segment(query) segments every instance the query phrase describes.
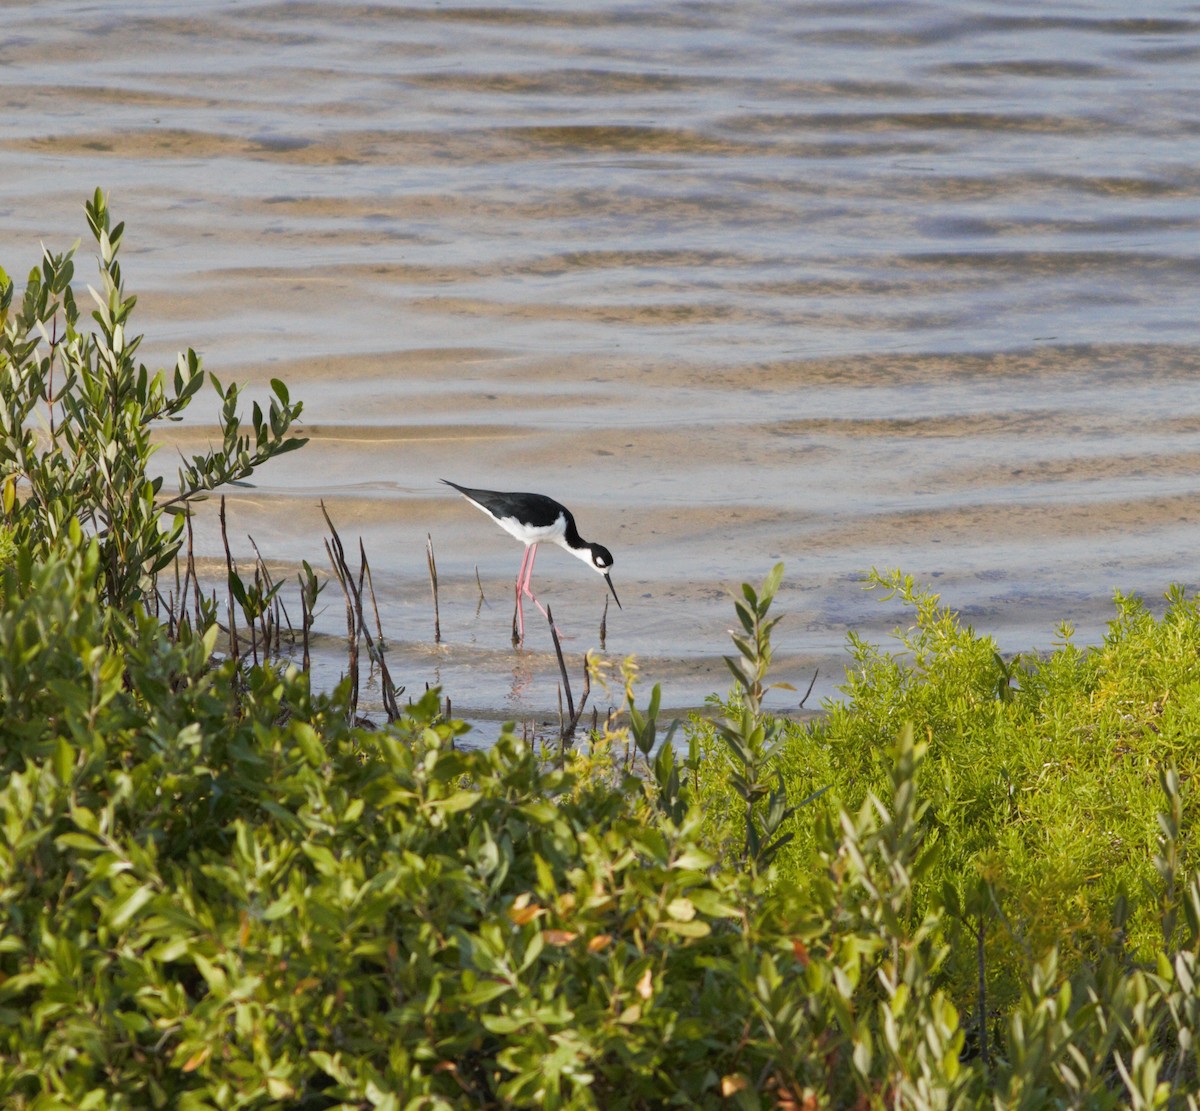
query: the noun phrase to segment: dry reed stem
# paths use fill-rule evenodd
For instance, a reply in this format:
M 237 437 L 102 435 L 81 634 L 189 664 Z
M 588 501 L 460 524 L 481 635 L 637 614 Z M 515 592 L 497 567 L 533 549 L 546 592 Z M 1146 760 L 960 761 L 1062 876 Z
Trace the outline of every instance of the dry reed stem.
M 552 611 L 548 605 L 546 613 L 561 674 L 566 695 L 570 720 L 575 718 L 574 704 L 570 688 L 569 678 L 562 651 L 557 630 L 552 618 Z M 562 723 L 560 719 L 560 728 Z
M 327 537 L 324 542 L 335 576 L 342 587 L 346 603 L 348 632 L 349 674 L 351 682 L 351 692 L 348 713 L 348 720 L 353 723 L 356 715 L 359 690 L 358 639 L 357 622 L 348 584 L 334 547 Z M 334 545 L 338 544 L 335 537 Z
M 549 625 L 562 680 L 559 690 L 560 743 L 560 755 L 565 750 L 566 742 L 573 737 L 584 712 L 591 688 L 591 676 L 586 654 L 584 660 L 584 680 L 581 700 L 577 709 L 574 703 L 567 669 L 557 629 L 553 621 L 551 608 L 547 606 L 547 618 Z M 564 720 L 561 703 L 564 690 L 566 695 L 568 713 Z
M 185 516 L 187 533 L 187 559 L 185 577 L 185 586 L 189 576 L 193 585 L 194 607 L 194 627 L 198 630 L 201 626 L 201 595 L 195 566 L 192 515 L 189 509 Z M 181 599 L 181 613 L 186 609 Z
M 440 643 L 441 636 L 440 631 L 440 619 L 438 593 L 438 582 L 436 564 L 431 535 L 427 533 L 427 559 L 435 616 L 435 643 Z
M 814 675 L 804 695 L 799 703 L 799 708 L 803 709 L 815 685 L 815 683 L 819 674 L 819 669 L 814 670 Z
M 223 494 L 220 499 L 219 520 L 226 561 L 228 579 L 227 584 L 227 607 L 229 618 L 229 633 L 231 657 L 236 664 L 239 658 L 239 649 L 236 624 L 235 605 L 231 586 L 232 578 L 235 573 L 234 565 L 228 540 L 226 521 L 226 500 Z
M 355 698 L 355 708 L 357 704 L 357 643 L 359 634 L 366 640 L 369 658 L 380 665 L 382 695 L 385 712 L 390 723 L 400 717 L 398 695 L 403 693 L 404 687 L 397 688 L 391 676 L 385 657 L 384 640 L 380 623 L 378 645 L 373 639 L 366 626 L 362 600 L 362 583 L 370 574 L 364 547 L 360 538 L 361 561 L 357 586 L 345 559 L 344 548 L 339 535 L 322 500 L 321 509 L 333 537 L 333 548 L 326 544 L 335 572 L 346 596 L 348 609 L 355 619 L 352 624 Z M 376 618 L 378 624 L 378 610 L 376 605 Z
M 375 592 L 373 586 L 373 580 L 363 541 L 360 536 L 360 557 L 366 576 L 366 580 L 369 591 L 376 623 L 378 637 L 381 651 L 383 650 L 384 639 L 379 611 Z
M 310 671 L 310 630 L 314 617 L 310 609 L 307 594 L 307 583 L 301 574 L 297 576 L 300 582 L 300 594 L 302 625 L 302 667 L 305 672 Z

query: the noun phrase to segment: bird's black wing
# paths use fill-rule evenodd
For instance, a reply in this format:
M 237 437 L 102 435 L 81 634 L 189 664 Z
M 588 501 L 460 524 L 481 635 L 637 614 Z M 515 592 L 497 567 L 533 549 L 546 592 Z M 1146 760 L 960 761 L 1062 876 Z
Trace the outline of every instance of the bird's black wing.
M 562 515 L 568 523 L 573 523 L 573 517 L 565 506 L 544 495 L 526 492 L 503 492 L 464 487 L 449 480 L 442 479 L 446 483 L 496 518 L 514 518 L 535 528 L 553 526 Z

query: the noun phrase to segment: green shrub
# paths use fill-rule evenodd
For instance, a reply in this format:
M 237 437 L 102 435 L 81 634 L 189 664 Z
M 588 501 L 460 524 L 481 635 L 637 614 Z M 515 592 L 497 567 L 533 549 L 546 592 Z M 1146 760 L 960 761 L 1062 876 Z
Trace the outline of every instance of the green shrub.
M 899 650 L 889 652 L 851 636 L 854 663 L 842 699 L 826 704 L 824 717 L 810 726 L 787 725 L 774 764 L 793 799 L 827 785 L 831 792 L 818 806 L 856 809 L 870 791 L 887 797 L 890 740 L 909 722 L 928 743 L 925 783 L 938 862 L 915 895 L 921 905 L 940 901 L 948 884 L 962 906 L 981 906 L 961 922 L 965 932 L 948 963 L 953 999 L 967 1009 L 978 994 L 975 946 L 967 943 L 983 916 L 992 1001 L 1003 1010 L 1016 1003 L 1027 975 L 1054 949 L 1064 975 L 1095 959 L 1113 942 L 1129 943 L 1134 954 L 1148 960 L 1162 943 L 1155 866 L 1163 768 L 1175 765 L 1186 782 L 1200 770 L 1200 606 L 1173 590 L 1160 620 L 1136 599 L 1121 596 L 1104 644 L 1088 652 L 1077 647 L 1065 628 L 1054 651 L 1003 661 L 992 638 L 976 632 L 909 579 L 895 574 L 871 578 L 872 585 L 900 598 L 913 614 L 911 626 L 897 634 Z M 815 868 L 813 826 L 800 822 L 778 865 L 786 882 L 805 883 Z M 739 798 L 716 758 L 698 761 L 707 808 L 714 814 L 728 810 Z M 711 727 L 694 724 L 697 743 L 706 754 L 720 758 L 722 745 Z M 1184 872 L 1200 866 L 1200 855 L 1186 838 L 1180 847 Z M 1188 795 L 1181 821 L 1190 829 L 1196 819 L 1197 801 Z M 1118 929 L 1111 917 L 1118 900 L 1129 907 Z
M 268 414 L 253 403 L 252 435 L 243 434 L 238 416 L 239 388 L 212 381 L 221 402 L 221 445 L 185 462 L 179 473 L 179 493 L 164 498 L 161 477 L 149 474 L 155 425 L 179 419 L 205 381 L 199 357 L 190 349 L 180 356 L 170 382 L 166 370 L 152 373 L 135 359 L 142 338 L 128 331 L 136 297 L 125 293 L 118 256 L 125 225 L 112 223 L 105 198 L 98 188 L 85 213 L 99 252 L 99 290 L 89 288 L 96 331 L 84 330 L 73 287 L 74 248 L 57 256 L 45 249 L 39 266 L 30 271 L 23 297 L 14 305 L 14 284 L 0 268 L 0 507 L 14 529 L 17 542 L 43 555 L 52 552 L 73 520 L 99 540 L 103 593 L 109 602 L 126 610 L 137 600 L 151 596 L 157 574 L 173 560 L 179 548 L 187 506 L 221 484 L 243 481 L 261 464 L 306 442 L 288 434 L 302 407 L 276 379 Z M 174 516 L 168 528 L 161 522 L 164 512 Z
M 458 752 L 434 690 L 393 727 L 375 732 L 346 725 L 346 690 L 314 697 L 300 672 L 211 666 L 212 639 L 183 630 L 175 643 L 137 606 L 127 614 L 103 603 L 100 545 L 71 525 L 60 557 L 37 562 L 25 550 L 4 574 L 0 637 L 0 1104 L 14 1108 L 436 1107 L 759 1107 L 1196 1106 L 1200 880 L 1183 869 L 1187 796 L 1168 772 L 1155 866 L 1160 955 L 1142 963 L 1121 942 L 1122 907 L 1095 959 L 1064 973 L 1054 945 L 1021 976 L 1018 996 L 981 1029 L 945 994 L 971 905 L 953 890 L 931 897 L 949 839 L 933 799 L 917 788 L 934 763 L 934 744 L 905 727 L 887 747 L 888 780 L 855 811 L 816 804 L 783 821 L 798 836 L 767 861 L 746 837 L 746 820 L 762 823 L 778 785 L 721 820 L 698 805 L 705 761 L 652 753 L 649 776 L 627 775 L 611 755 L 629 741 L 605 734 L 557 771 L 508 730 L 491 750 Z M 652 749 L 655 706 L 633 715 L 642 752 Z M 808 844 L 806 874 L 784 865 L 797 843 Z M 753 736 L 763 722 L 738 714 L 725 727 Z M 773 579 L 746 601 L 764 619 Z M 744 675 L 753 682 L 762 654 L 743 650 Z
M 718 862 L 700 837 L 701 813 L 687 805 L 678 822 L 663 813 L 651 784 L 603 760 L 603 743 L 586 760 L 590 778 L 551 769 L 510 732 L 489 751 L 456 752 L 450 743 L 462 727 L 439 720 L 436 690 L 391 731 L 346 727 L 343 695 L 312 697 L 302 674 L 250 668 L 246 690 L 236 691 L 230 665 L 209 667 L 210 636 L 170 642 L 153 620 L 104 605 L 97 584 L 102 549 L 73 528 L 70 555 L 39 566 L 25 554 L 7 574 L 0 632 L 0 733 L 6 738 L 0 819 L 0 1100 L 8 1107 L 442 1106 L 447 1105 L 658 1107 L 670 1102 L 756 1106 L 765 1091 L 842 1102 L 900 1083 L 951 1090 L 961 1082 L 956 1015 L 931 985 L 945 948 L 934 941 L 936 915 L 907 926 L 908 886 L 894 874 L 920 849 L 920 814 L 911 789 L 921 748 L 901 746 L 896 792 L 908 800 L 894 817 L 878 805 L 822 834 L 830 876 L 804 895 L 782 894 L 771 878 Z M 863 1037 L 886 1013 L 897 1020 L 871 1051 Z
M 303 672 L 213 661 L 216 628 L 164 630 L 142 603 L 178 537 L 159 517 L 299 442 L 284 435 L 297 412 L 279 383 L 269 419 L 255 408 L 255 451 L 237 429 L 236 391 L 222 391 L 223 449 L 186 465 L 173 500 L 146 473 L 152 422 L 176 415 L 198 386 L 199 366 L 185 356 L 173 392 L 133 364 L 116 253 L 120 238 L 98 194 L 88 209 L 105 284 L 94 337 L 77 332 L 69 256 L 47 257 L 11 318 L 12 286 L 0 272 L 0 372 L 6 375 L 0 504 L 12 527 L 0 530 L 0 1105 L 9 1108 L 727 1107 L 758 1108 L 1177 1107 L 1200 1111 L 1200 879 L 1192 845 L 1200 610 L 1176 590 L 1162 619 L 1124 597 L 1103 647 L 1085 653 L 1068 636 L 1046 657 L 1010 660 L 900 575 L 873 579 L 916 611 L 896 654 L 855 639 L 849 699 L 806 728 L 764 713 L 779 568 L 736 600 L 735 691 L 718 723 L 692 723 L 686 759 L 658 737 L 659 688 L 642 710 L 627 678 L 628 732 L 606 730 L 554 767 L 507 728 L 491 750 L 459 752 L 435 689 L 385 730 L 351 728 L 349 687 L 314 696 Z M 47 354 L 29 337 L 50 321 Z M 615 751 L 645 758 L 637 776 Z

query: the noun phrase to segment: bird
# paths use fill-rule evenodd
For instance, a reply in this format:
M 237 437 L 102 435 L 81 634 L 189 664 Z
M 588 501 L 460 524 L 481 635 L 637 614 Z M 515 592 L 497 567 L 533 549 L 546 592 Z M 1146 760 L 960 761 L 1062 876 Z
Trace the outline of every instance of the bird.
M 549 619 L 549 615 L 532 591 L 531 581 L 538 543 L 548 542 L 557 544 L 602 574 L 618 607 L 622 608 L 609 573 L 614 561 L 608 549 L 597 543 L 589 543 L 580 537 L 573 515 L 564 505 L 545 495 L 525 492 L 504 492 L 464 487 L 450 480 L 442 479 L 511 535 L 525 544 L 526 550 L 516 583 L 517 614 L 520 639 L 524 640 L 523 595 L 530 597 L 541 613 Z

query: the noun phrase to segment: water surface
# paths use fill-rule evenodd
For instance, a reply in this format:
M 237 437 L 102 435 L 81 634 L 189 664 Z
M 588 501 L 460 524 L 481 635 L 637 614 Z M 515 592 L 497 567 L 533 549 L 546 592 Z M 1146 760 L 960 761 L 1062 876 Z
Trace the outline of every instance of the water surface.
M 608 614 L 608 655 L 635 654 L 675 709 L 723 689 L 729 589 L 787 562 L 778 635 L 781 676 L 831 694 L 845 666 L 847 629 L 878 639 L 906 615 L 862 592 L 860 575 L 871 566 L 909 570 L 1010 651 L 1049 646 L 1065 619 L 1085 642 L 1099 639 L 1116 589 L 1158 598 L 1169 583 L 1194 584 L 1200 535 L 1200 312 L 1200 6 L 1165 2 L 1143 17 L 1116 3 L 413 3 L 43 3 L 6 9 L 0 37 L 0 264 L 16 275 L 86 232 L 81 202 L 99 184 L 128 228 L 124 268 L 155 363 L 191 344 L 220 378 L 247 381 L 258 397 L 277 375 L 304 401 L 309 446 L 266 469 L 228 505 L 234 549 L 246 561 L 250 533 L 279 573 L 323 562 L 321 497 L 348 540 L 364 538 L 396 671 L 412 692 L 444 681 L 458 712 L 481 718 L 555 714 L 557 670 L 541 627 L 519 653 L 507 643 L 519 547 L 436 481 L 547 492 L 574 508 L 582 533 L 611 547 L 624 611 Z M 561 551 L 539 554 L 535 584 L 564 628 L 572 661 L 596 643 L 605 584 Z M 425 564 L 426 534 L 438 553 L 443 641 L 435 646 Z M 202 398 L 178 441 L 185 451 L 207 438 L 216 406 Z M 198 549 L 215 573 L 220 545 L 211 504 L 198 519 Z M 345 627 L 332 589 L 321 627 L 332 636 Z M 333 681 L 343 658 L 330 646 L 318 666 Z

